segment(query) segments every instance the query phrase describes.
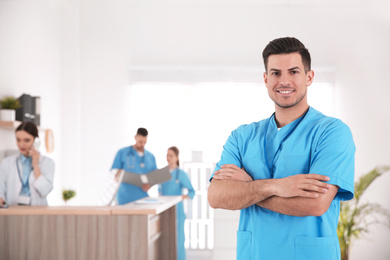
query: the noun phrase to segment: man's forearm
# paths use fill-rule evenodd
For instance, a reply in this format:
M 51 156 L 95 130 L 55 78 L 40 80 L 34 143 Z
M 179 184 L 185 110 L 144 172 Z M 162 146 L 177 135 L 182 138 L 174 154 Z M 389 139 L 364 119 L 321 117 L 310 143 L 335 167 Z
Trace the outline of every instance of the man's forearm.
M 287 215 L 303 217 L 312 215 L 310 213 L 311 207 L 307 205 L 308 200 L 316 200 L 314 199 L 297 197 L 291 198 L 285 198 L 274 196 L 255 204 L 257 205 L 275 212 Z
M 256 204 L 259 206 L 270 210 L 276 212 L 287 215 L 304 217 L 305 216 L 320 216 L 326 212 L 329 207 L 331 202 L 335 196 L 338 190 L 338 186 L 332 186 L 326 194 L 319 194 L 319 197 L 315 198 L 309 198 L 297 197 L 285 198 L 277 196 L 273 196 L 266 199 Z
M 327 210 L 337 191 L 336 186 L 325 183 L 325 181 L 329 181 L 329 177 L 323 175 L 313 174 L 300 174 L 278 179 L 264 179 L 252 181 L 247 181 L 242 177 L 243 170 L 234 165 L 228 165 L 215 172 L 215 175 L 208 189 L 208 200 L 211 207 L 234 210 L 246 208 L 270 198 L 265 204 L 257 204 L 260 206 L 283 214 L 299 216 L 314 215 L 323 210 Z M 305 198 L 305 200 L 295 200 L 295 198 Z M 309 207 L 307 202 L 313 202 Z M 333 192 L 328 192 L 328 189 L 333 190 Z M 283 198 L 289 198 L 292 200 L 286 200 Z M 309 213 L 305 211 L 308 207 Z M 320 205 L 318 210 L 317 205 Z M 328 194 L 323 196 L 321 194 Z
M 272 186 L 271 184 L 273 180 L 258 180 L 250 182 L 245 182 L 233 180 L 221 180 L 213 179 L 210 184 L 208 191 L 208 200 L 211 207 L 216 208 L 226 209 L 233 210 L 237 210 L 245 208 L 253 205 L 270 197 L 274 195 L 272 191 Z

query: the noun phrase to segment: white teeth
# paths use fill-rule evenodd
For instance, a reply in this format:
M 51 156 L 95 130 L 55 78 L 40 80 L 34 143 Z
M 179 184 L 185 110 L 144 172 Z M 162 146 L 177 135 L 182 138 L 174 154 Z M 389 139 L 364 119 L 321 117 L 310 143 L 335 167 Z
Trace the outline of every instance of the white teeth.
M 279 91 L 280 93 L 285 94 L 291 93 L 293 91 Z

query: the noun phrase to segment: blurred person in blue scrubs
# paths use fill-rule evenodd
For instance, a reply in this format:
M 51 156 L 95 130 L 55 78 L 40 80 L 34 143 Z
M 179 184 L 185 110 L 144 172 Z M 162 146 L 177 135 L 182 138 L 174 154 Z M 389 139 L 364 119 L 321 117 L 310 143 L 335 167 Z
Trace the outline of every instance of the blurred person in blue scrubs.
M 162 195 L 181 195 L 185 199 L 192 199 L 195 195 L 195 191 L 186 172 L 185 172 L 179 168 L 179 148 L 173 146 L 168 149 L 167 154 L 167 160 L 172 177 L 170 181 L 165 182 L 159 185 L 159 193 Z M 184 260 L 186 257 L 184 244 L 185 240 L 184 225 L 186 217 L 183 206 L 183 201 L 177 204 L 176 212 L 177 216 L 177 260 Z M 185 196 L 183 193 L 183 189 L 187 189 L 188 192 Z
M 237 259 L 247 260 L 252 259 L 266 259 L 335 260 L 340 259 L 340 248 L 336 230 L 340 211 L 340 201 L 353 199 L 354 193 L 354 173 L 355 147 L 352 135 L 348 126 L 338 119 L 326 116 L 308 105 L 307 96 L 307 88 L 313 83 L 314 73 L 311 69 L 311 60 L 309 50 L 296 38 L 287 37 L 272 40 L 263 51 L 263 58 L 265 67 L 264 80 L 269 96 L 275 104 L 275 111 L 270 118 L 257 122 L 241 126 L 232 132 L 223 148 L 221 158 L 214 171 L 208 191 L 208 199 L 211 207 L 233 210 L 241 210 L 240 219 L 237 235 Z
M 54 160 L 40 154 L 39 150 L 39 141 L 38 130 L 35 124 L 31 122 L 22 122 L 15 130 L 16 143 L 19 151 L 17 154 L 6 157 L 2 162 L 0 166 L 0 204 L 15 205 L 30 205 L 34 206 L 43 205 L 49 205 L 46 198 L 53 188 L 54 170 Z
M 117 169 L 116 178 L 119 179 L 122 170 L 123 170 L 138 174 L 145 174 L 149 172 L 157 169 L 156 161 L 154 155 L 150 152 L 145 149 L 145 146 L 147 142 L 148 133 L 147 129 L 143 128 L 138 128 L 137 132 L 135 136 L 135 144 L 131 146 L 125 147 L 119 150 L 116 155 L 111 169 Z M 131 202 L 148 196 L 147 192 L 150 188 L 150 185 L 146 184 L 143 184 L 142 188 L 131 184 L 125 183 L 121 183 L 117 195 L 117 200 L 119 205 L 126 204 Z

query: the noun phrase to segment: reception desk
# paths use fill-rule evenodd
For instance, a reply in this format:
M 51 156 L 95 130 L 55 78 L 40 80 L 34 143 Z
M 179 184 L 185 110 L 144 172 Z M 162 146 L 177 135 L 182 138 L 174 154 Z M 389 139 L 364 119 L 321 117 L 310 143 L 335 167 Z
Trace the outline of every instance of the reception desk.
M 0 209 L 0 259 L 27 259 L 52 260 L 85 259 L 120 260 L 124 259 L 145 260 L 171 260 L 176 259 L 176 209 L 175 205 L 181 201 L 181 196 L 163 196 L 158 199 L 163 203 L 155 204 L 138 204 L 134 202 L 125 205 L 105 207 L 64 206 L 60 207 L 42 206 L 37 207 L 25 206 L 11 206 L 7 209 Z

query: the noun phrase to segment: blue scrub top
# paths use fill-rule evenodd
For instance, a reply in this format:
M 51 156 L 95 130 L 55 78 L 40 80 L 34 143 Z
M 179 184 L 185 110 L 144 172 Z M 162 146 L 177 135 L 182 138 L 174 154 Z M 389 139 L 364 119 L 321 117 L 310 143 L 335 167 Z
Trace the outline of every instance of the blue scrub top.
M 150 152 L 144 149 L 144 154 L 141 158 L 132 146 L 131 146 L 120 149 L 117 153 L 112 166 L 111 169 L 123 169 L 130 172 L 138 174 L 145 174 L 149 172 L 157 169 L 156 161 L 154 155 Z M 143 191 L 140 187 L 130 184 L 125 183 L 121 183 L 117 195 L 118 205 L 126 204 L 131 202 L 148 196 L 147 192 Z M 144 165 L 144 167 L 140 166 Z
M 354 191 L 354 166 L 355 146 L 350 129 L 340 120 L 326 116 L 310 107 L 306 115 L 283 127 L 278 131 L 274 117 L 247 125 L 243 125 L 233 131 L 224 146 L 221 159 L 216 166 L 215 171 L 225 164 L 235 164 L 240 168 L 244 167 L 246 171 L 254 180 L 276 178 L 282 178 L 303 173 L 313 173 L 330 176 L 330 183 L 340 187 L 327 212 L 318 217 L 310 216 L 304 217 L 290 216 L 274 212 L 256 205 L 241 210 L 239 227 L 237 233 L 237 259 L 274 259 L 319 260 L 340 259 L 340 251 L 337 233 L 337 228 L 340 209 L 340 201 L 352 199 Z
M 188 195 L 192 200 L 195 195 L 195 191 L 188 176 L 186 172 L 178 168 L 177 168 L 171 172 L 172 179 L 159 185 L 159 193 L 163 195 L 183 195 L 183 188 L 188 189 Z M 177 260 L 185 260 L 186 258 L 185 245 L 184 247 L 185 239 L 184 226 L 186 217 L 184 212 L 183 201 L 177 204 L 176 212 L 177 220 Z
M 195 194 L 195 191 L 187 174 L 187 173 L 182 170 L 178 168 L 175 168 L 171 173 L 172 178 L 168 181 L 163 183 L 159 186 L 159 192 L 163 195 L 183 195 L 183 188 L 189 189 L 188 190 L 188 194 L 187 194 L 192 200 Z

